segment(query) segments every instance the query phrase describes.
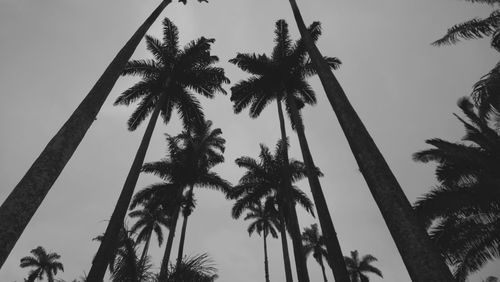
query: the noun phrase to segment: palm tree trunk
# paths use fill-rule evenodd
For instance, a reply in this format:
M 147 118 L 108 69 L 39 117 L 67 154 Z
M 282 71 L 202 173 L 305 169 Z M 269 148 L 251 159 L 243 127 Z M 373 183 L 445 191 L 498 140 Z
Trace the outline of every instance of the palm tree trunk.
M 267 238 L 267 233 L 264 229 L 264 234 L 263 238 L 264 244 L 264 256 L 265 274 L 265 280 L 266 282 L 270 282 L 269 275 L 268 257 L 267 252 L 267 243 L 266 236 Z
M 114 244 L 118 236 L 120 229 L 123 224 L 125 216 L 129 206 L 144 160 L 162 105 L 165 103 L 167 97 L 167 93 L 162 93 L 151 116 L 147 127 L 135 157 L 129 172 L 110 220 L 103 239 L 95 257 L 88 275 L 87 282 L 101 282 L 104 277 L 109 260 L 112 255 Z M 167 79 L 167 84 L 170 82 Z
M 330 214 L 316 171 L 316 167 L 313 161 L 309 148 L 302 121 L 294 99 L 289 99 L 292 116 L 296 125 L 296 131 L 298 135 L 300 145 L 307 173 L 309 183 L 315 204 L 318 217 L 327 249 L 328 253 L 328 257 L 332 264 L 332 269 L 335 280 L 340 282 L 344 281 L 349 282 L 349 277 L 338 239 Z
M 286 231 L 285 214 L 284 212 L 285 208 L 285 204 L 284 204 L 282 199 L 279 199 L 279 207 L 280 222 L 279 229 L 281 236 L 282 245 L 283 257 L 285 272 L 286 282 L 293 282 L 291 267 L 288 245 Z
M 183 225 L 182 224 L 181 235 L 179 245 L 177 260 L 177 266 L 175 267 L 179 268 L 181 264 L 183 255 L 184 244 L 185 240 L 187 224 L 188 220 L 189 214 L 184 214 Z M 190 188 L 191 189 L 187 192 L 192 195 L 194 186 L 192 184 Z
M 147 239 L 144 247 L 141 257 L 140 262 L 141 267 L 144 264 L 147 254 L 149 248 L 150 242 L 152 235 L 153 229 L 151 229 L 151 233 L 150 231 Z
M 381 212 L 413 281 L 452 281 L 453 279 L 450 271 L 437 250 L 432 244 L 423 227 L 418 221 L 409 202 L 381 153 L 347 98 L 342 88 L 324 60 L 321 54 L 311 38 L 307 30 L 295 0 L 289 0 L 300 33 L 332 107 L 339 121 L 360 169 Z
M 328 281 L 327 278 L 325 271 L 325 269 L 322 256 L 320 256 L 319 261 L 318 261 L 321 267 L 322 271 L 323 279 L 324 277 L 324 282 L 327 282 Z
M 160 270 L 159 281 L 163 281 L 166 280 L 166 276 L 167 274 L 170 256 L 171 251 L 175 234 L 177 223 L 180 211 L 181 205 L 180 198 L 181 200 L 182 195 L 182 191 L 183 190 L 179 189 L 180 193 L 178 193 L 179 202 L 178 206 L 174 212 L 174 216 L 172 219 L 171 225 L 169 229 L 169 234 L 164 254 L 162 261 Z
M 171 0 L 164 0 L 153 12 L 139 28 L 119 52 L 81 103 L 62 127 L 51 140 L 27 172 L 0 207 L 0 268 L 1 268 L 25 228 L 71 157 L 96 117 L 99 111 L 132 54 L 147 31 Z
M 290 219 L 288 229 L 289 230 L 293 245 L 295 262 L 297 272 L 298 282 L 309 282 L 309 278 L 306 259 L 304 252 L 298 219 L 295 207 L 295 203 L 289 201 L 288 197 L 284 197 L 285 205 L 288 209 L 290 214 Z M 278 108 L 278 112 L 280 124 L 281 136 L 282 140 L 287 140 L 283 112 L 280 98 L 277 101 Z M 291 189 L 290 170 L 289 172 L 288 166 L 285 166 L 284 177 L 284 186 L 280 188 L 284 190 L 282 194 L 286 196 L 288 192 L 284 189 Z M 285 151 L 285 163 L 288 164 L 289 163 L 288 154 L 288 147 Z

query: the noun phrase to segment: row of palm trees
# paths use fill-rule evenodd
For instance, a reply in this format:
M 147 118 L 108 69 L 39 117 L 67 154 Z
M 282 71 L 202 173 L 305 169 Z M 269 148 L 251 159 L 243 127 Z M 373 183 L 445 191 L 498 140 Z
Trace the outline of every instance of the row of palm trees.
M 140 99 L 139 106 L 129 120 L 129 129 L 134 130 L 151 113 L 149 123 L 90 271 L 88 281 L 101 281 L 114 250 L 114 245 L 133 194 L 155 123 L 160 114 L 165 122 L 169 122 L 173 108 L 177 108 L 187 130 L 205 120 L 199 103 L 190 90 L 211 98 L 217 92 L 224 92 L 221 84 L 229 82 L 222 69 L 212 66 L 218 59 L 209 52 L 213 39 L 200 38 L 190 43 L 183 49 L 178 48 L 178 30 L 170 21 L 164 20 L 164 41 L 146 37 L 148 49 L 152 52 L 155 60 L 138 60 L 127 62 L 145 33 L 171 0 L 162 2 L 127 43 L 110 65 L 86 98 L 48 145 L 0 208 L 0 265 L 2 265 L 31 218 L 89 128 L 120 74 L 140 75 L 142 80 L 117 98 L 116 104 L 129 104 Z M 351 105 L 331 70 L 341 63 L 336 59 L 322 56 L 315 45 L 320 29 L 316 22 L 307 29 L 295 0 L 290 0 L 290 4 L 302 38 L 294 43 L 289 39 L 286 23 L 278 20 L 276 33 L 279 38 L 271 56 L 240 54 L 232 62 L 254 75 L 246 81 L 242 81 L 232 88 L 235 111 L 240 111 L 250 105 L 251 115 L 256 117 L 272 98 L 277 100 L 282 143 L 286 138 L 282 105 L 283 101 L 294 128 L 297 132 L 306 170 L 320 225 L 323 232 L 330 262 L 333 266 L 333 273 L 336 281 L 349 281 L 349 276 L 309 147 L 299 110 L 306 104 L 315 104 L 314 93 L 306 81 L 307 77 L 317 73 L 344 132 L 362 173 L 376 202 L 379 207 L 413 281 L 452 281 L 452 275 L 415 216 L 409 202 L 377 147 Z M 309 281 L 294 205 L 290 200 L 282 200 L 280 213 L 290 212 L 289 231 L 292 238 L 299 281 Z M 287 160 L 282 173 L 283 184 L 279 188 L 285 194 L 292 188 Z M 187 182 L 180 182 L 182 189 L 193 187 Z

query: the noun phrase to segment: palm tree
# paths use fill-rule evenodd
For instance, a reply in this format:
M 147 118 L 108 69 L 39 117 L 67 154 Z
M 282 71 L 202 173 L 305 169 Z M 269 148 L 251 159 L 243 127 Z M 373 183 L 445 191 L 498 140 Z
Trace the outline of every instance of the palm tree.
M 318 177 L 314 172 L 315 166 L 307 142 L 299 110 L 305 104 L 312 104 L 316 102 L 315 93 L 307 82 L 306 78 L 316 73 L 309 61 L 303 41 L 299 40 L 293 45 L 290 38 L 287 25 L 284 20 L 280 20 L 276 23 L 275 40 L 276 44 L 271 59 L 265 55 L 245 54 L 239 54 L 231 62 L 254 75 L 250 78 L 240 82 L 231 89 L 235 112 L 239 112 L 250 104 L 250 117 L 257 117 L 268 103 L 274 99 L 277 99 L 278 111 L 282 139 L 286 139 L 286 134 L 281 100 L 284 101 L 293 126 L 297 132 L 304 160 L 308 172 L 308 179 L 317 209 L 320 223 L 325 233 L 329 235 L 325 238 L 331 261 L 335 263 L 334 275 L 338 281 L 348 280 L 348 276 L 338 240 Z M 295 237 L 294 248 L 297 257 L 302 250 L 300 235 L 300 229 L 293 227 L 292 232 L 297 233 L 291 238 Z M 309 29 L 315 41 L 321 33 L 319 23 L 313 23 Z M 341 62 L 337 59 L 325 57 L 331 68 L 337 68 Z M 307 266 L 303 253 L 297 267 L 298 271 Z M 307 275 L 299 275 L 301 281 L 308 281 Z
M 217 274 L 217 270 L 214 265 L 208 254 L 202 254 L 190 257 L 184 258 L 181 263 L 182 264 L 171 265 L 165 280 L 159 280 L 157 281 L 172 282 L 213 282 L 218 278 Z
M 359 256 L 357 249 L 356 251 L 351 251 L 351 257 L 345 257 L 346 263 L 350 276 L 351 282 L 369 282 L 369 277 L 365 274 L 373 273 L 383 278 L 381 271 L 377 268 L 371 265 L 371 263 L 377 261 L 375 257 L 369 254 L 362 257 L 360 261 Z
M 178 29 L 170 20 L 166 19 L 163 22 L 163 42 L 150 36 L 146 36 L 147 49 L 154 55 L 154 60 L 134 60 L 129 62 L 123 71 L 123 75 L 138 75 L 142 77 L 140 81 L 126 91 L 116 100 L 115 104 L 129 104 L 141 98 L 139 105 L 128 121 L 129 130 L 135 130 L 148 116 L 152 112 L 149 122 L 112 215 L 102 243 L 92 264 L 88 280 L 93 281 L 101 281 L 104 275 L 109 257 L 112 252 L 112 243 L 116 237 L 129 205 L 135 187 L 156 122 L 161 112 L 165 124 L 169 121 L 173 111 L 176 107 L 186 128 L 203 121 L 203 113 L 198 100 L 189 90 L 190 89 L 212 99 L 216 92 L 225 93 L 221 85 L 230 81 L 224 76 L 224 69 L 212 66 L 219 60 L 216 56 L 211 56 L 210 49 L 214 39 L 200 38 L 190 42 L 182 51 L 178 45 Z
M 488 261 L 500 258 L 500 195 L 497 190 L 500 183 L 497 169 L 500 163 L 500 133 L 492 127 L 491 123 L 484 119 L 475 111 L 472 103 L 467 99 L 459 100 L 459 106 L 470 122 L 456 116 L 465 126 L 467 134 L 463 139 L 468 143 L 453 143 L 440 139 L 433 139 L 425 141 L 434 147 L 414 154 L 414 159 L 423 162 L 435 161 L 439 164 L 436 169 L 436 177 L 441 184 L 422 197 L 415 203 L 415 210 L 421 221 L 425 223 L 435 244 L 439 247 L 447 262 L 453 268 L 456 281 L 465 281 L 468 275 L 482 268 Z
M 50 141 L 30 168 L 0 207 L 0 269 L 34 214 L 71 157 L 93 122 L 119 76 L 141 40 L 147 31 L 171 0 L 162 0 L 159 5 L 133 35 L 116 56 L 81 103 L 57 133 Z M 179 0 L 185 4 L 187 0 Z M 200 2 L 208 0 L 197 0 Z
M 57 260 L 60 260 L 60 255 L 56 253 L 47 253 L 43 247 L 40 246 L 30 251 L 33 256 L 29 256 L 23 257 L 20 261 L 20 267 L 24 268 L 28 267 L 35 268 L 30 271 L 27 281 L 43 280 L 45 274 L 49 282 L 54 282 L 54 276 L 57 275 L 58 270 L 64 271 L 63 264 Z
M 159 246 L 161 246 L 163 239 L 163 235 L 162 226 L 166 227 L 170 226 L 170 219 L 166 211 L 160 206 L 146 205 L 141 209 L 133 211 L 129 213 L 129 217 L 133 218 L 137 218 L 137 220 L 131 228 L 131 232 L 136 233 L 139 229 L 140 231 L 138 234 L 136 239 L 137 243 L 145 242 L 143 250 L 140 261 L 144 262 L 146 258 L 153 232 L 155 233 L 158 240 Z
M 456 25 L 448 29 L 447 33 L 441 38 L 431 44 L 438 46 L 451 44 L 455 44 L 462 39 L 476 39 L 486 37 L 491 37 L 491 46 L 495 49 L 500 52 L 500 9 L 495 9 L 488 17 L 481 19 L 476 18 Z M 475 103 L 479 110 L 479 115 L 483 118 L 487 118 L 488 114 L 500 111 L 500 63 L 498 63 L 490 72 L 484 76 L 475 84 L 471 95 Z M 491 5 L 492 7 L 496 4 L 500 4 L 499 0 L 466 0 L 470 2 L 477 2 Z
M 314 68 L 318 74 L 328 99 L 337 117 L 362 174 L 379 208 L 404 262 L 412 280 L 417 281 L 453 281 L 452 275 L 438 252 L 435 248 L 414 214 L 411 205 L 381 153 L 362 122 L 347 98 L 340 84 L 330 69 L 330 65 L 323 57 L 314 42 L 314 38 L 307 29 L 295 0 L 289 0 L 299 31 Z M 325 236 L 332 234 L 321 221 L 322 220 L 323 206 L 319 204 L 314 196 L 321 227 Z M 306 164 L 311 163 L 312 159 L 307 156 L 303 158 Z M 332 249 L 327 245 L 330 239 L 326 238 L 328 253 Z M 339 281 L 347 281 L 345 278 Z
M 279 214 L 278 226 L 281 236 L 286 281 L 292 281 L 292 277 L 288 249 L 286 234 L 286 226 L 292 226 L 291 221 L 296 221 L 294 225 L 298 226 L 298 220 L 290 215 L 289 209 L 285 208 L 284 202 L 294 205 L 298 203 L 305 208 L 308 212 L 312 213 L 313 205 L 307 196 L 300 190 L 294 186 L 285 191 L 282 187 L 288 183 L 295 182 L 305 177 L 305 172 L 304 164 L 298 161 L 294 160 L 289 161 L 286 157 L 287 145 L 283 140 L 278 140 L 274 154 L 264 145 L 260 144 L 260 152 L 258 161 L 250 157 L 241 157 L 236 160 L 237 165 L 247 170 L 245 174 L 240 178 L 239 184 L 232 189 L 228 196 L 236 201 L 232 209 L 232 214 L 233 218 L 239 218 L 247 206 L 251 206 L 256 202 L 272 197 L 278 205 L 277 213 Z M 291 179 L 286 183 L 283 179 L 283 171 L 285 168 L 289 171 L 288 175 Z
M 250 236 L 255 232 L 263 237 L 264 249 L 265 282 L 269 282 L 269 269 L 268 262 L 267 241 L 267 237 L 269 234 L 274 238 L 278 237 L 276 229 L 280 224 L 278 219 L 279 215 L 275 213 L 273 208 L 269 208 L 274 205 L 273 200 L 267 201 L 264 204 L 260 201 L 255 201 L 252 205 L 248 205 L 244 208 L 248 211 L 243 220 L 252 220 L 247 230 Z
M 231 184 L 220 177 L 217 173 L 210 171 L 211 168 L 223 160 L 222 155 L 218 154 L 216 150 L 221 150 L 225 141 L 219 144 L 220 135 L 220 129 L 210 130 L 211 121 L 207 121 L 205 125 L 201 124 L 200 127 L 207 126 L 209 134 L 208 136 L 219 141 L 209 142 L 203 145 L 192 141 L 198 138 L 191 135 L 192 140 L 186 141 L 191 133 L 184 132 L 177 136 L 168 136 L 167 138 L 169 157 L 156 162 L 148 163 L 144 164 L 142 171 L 148 173 L 152 173 L 175 185 L 177 193 L 176 199 L 181 199 L 184 188 L 189 188 L 188 193 L 192 193 L 193 187 L 205 187 L 221 191 L 225 193 L 231 188 Z M 182 201 L 178 200 L 172 215 L 172 219 L 160 273 L 160 278 L 165 280 L 172 245 L 179 213 L 181 211 Z M 185 238 L 185 227 L 187 223 L 187 217 L 185 217 L 183 225 L 183 235 Z M 198 150 L 203 146 L 207 149 Z M 180 248 L 184 247 L 181 244 Z
M 312 253 L 315 259 L 321 267 L 323 276 L 325 282 L 327 282 L 327 279 L 324 266 L 323 259 L 324 257 L 328 261 L 327 249 L 325 249 L 325 245 L 323 236 L 319 232 L 317 224 L 313 224 L 308 228 L 304 228 L 304 232 L 302 234 L 302 238 L 304 245 L 306 255 L 310 255 Z

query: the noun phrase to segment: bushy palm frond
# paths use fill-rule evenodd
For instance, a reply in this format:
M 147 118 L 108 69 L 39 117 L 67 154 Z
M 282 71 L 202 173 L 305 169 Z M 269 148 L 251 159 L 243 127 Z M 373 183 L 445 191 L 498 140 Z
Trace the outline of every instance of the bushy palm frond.
M 64 272 L 64 268 L 62 263 L 58 261 L 61 258 L 59 254 L 55 253 L 48 253 L 43 247 L 39 246 L 31 251 L 32 256 L 28 256 L 24 257 L 20 260 L 20 267 L 23 268 L 29 267 L 34 269 L 31 270 L 28 276 L 28 281 L 35 281 L 35 279 L 43 279 L 44 275 L 48 276 L 49 281 L 53 281 L 54 277 L 59 270 Z
M 378 260 L 372 255 L 365 255 L 360 260 L 358 250 L 354 250 L 356 251 L 351 251 L 351 256 L 349 257 L 346 256 L 344 257 L 349 275 L 351 279 L 351 282 L 360 282 L 369 281 L 368 273 L 373 273 L 379 276 L 379 277 L 383 277 L 382 272 L 377 268 L 370 264 Z
M 162 282 L 213 282 L 218 278 L 217 274 L 217 270 L 212 259 L 206 254 L 202 254 L 183 258 L 181 263 L 177 266 L 172 264 L 170 265 L 166 280 Z

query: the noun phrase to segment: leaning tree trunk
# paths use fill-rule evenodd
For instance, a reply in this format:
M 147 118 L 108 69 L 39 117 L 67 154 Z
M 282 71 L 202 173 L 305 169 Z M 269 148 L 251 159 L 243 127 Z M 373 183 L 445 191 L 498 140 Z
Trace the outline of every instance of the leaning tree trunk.
M 187 226 L 188 218 L 191 215 L 187 212 L 184 216 L 183 223 L 181 231 L 181 235 L 179 245 L 176 267 L 178 270 L 182 262 L 183 253 L 185 240 Z M 192 184 L 188 192 L 190 196 L 186 197 L 189 199 L 190 197 L 192 200 L 192 195 L 194 186 Z
M 81 103 L 62 127 L 47 145 L 18 184 L 9 195 L 0 208 L 0 268 L 1 268 L 25 228 L 71 157 L 96 117 L 99 111 L 121 73 L 123 69 L 147 31 L 171 0 L 165 0 L 160 4 L 134 34 L 116 56 Z
M 282 243 L 283 259 L 285 271 L 285 274 L 286 282 L 293 282 L 291 267 L 288 245 L 286 232 L 285 213 L 285 209 L 286 205 L 284 203 L 282 199 L 278 199 L 279 202 L 278 205 L 280 220 L 279 230 Z
M 153 229 L 151 229 L 146 240 L 145 244 L 141 257 L 140 261 L 140 265 L 143 266 L 145 262 L 147 255 L 150 243 L 150 242 L 152 235 Z
M 123 224 L 125 216 L 129 206 L 144 160 L 160 111 L 167 98 L 167 93 L 163 92 L 160 97 L 151 116 L 145 132 L 121 192 L 102 241 L 95 257 L 88 275 L 87 282 L 101 282 L 104 277 L 109 260 L 113 253 L 114 243 L 118 236 L 120 229 Z M 167 79 L 167 85 L 169 82 Z
M 171 224 L 169 230 L 169 234 L 166 245 L 164 255 L 162 259 L 159 277 L 159 281 L 165 281 L 167 276 L 169 262 L 171 250 L 173 245 L 173 240 L 174 240 L 177 223 L 180 211 L 181 205 L 182 190 L 180 187 L 177 196 L 179 200 L 179 203 L 173 214 L 173 218 L 171 220 Z
M 325 269 L 322 256 L 321 257 L 321 253 L 318 261 L 318 262 L 320 265 L 322 270 L 322 274 L 324 279 L 324 282 L 327 282 L 328 281 L 327 278 L 325 271 Z
M 289 0 L 300 33 L 332 107 L 338 119 L 360 169 L 379 208 L 401 255 L 412 280 L 417 282 L 432 281 L 454 281 L 449 269 L 437 250 L 432 244 L 422 225 L 418 222 L 409 202 L 381 153 L 347 98 L 341 86 L 320 53 L 307 30 L 295 0 Z
M 267 239 L 266 241 L 267 233 L 265 229 L 264 232 L 263 238 L 264 244 L 264 257 L 265 275 L 265 280 L 266 282 L 270 282 L 269 275 L 268 257 L 267 252 Z
M 292 118 L 294 121 L 305 165 L 309 183 L 313 197 L 320 224 L 328 253 L 328 258 L 332 265 L 332 270 L 335 280 L 340 282 L 344 281 L 349 282 L 349 276 L 340 245 L 331 217 L 319 180 L 313 160 L 304 131 L 303 123 L 300 117 L 295 100 L 292 96 L 288 101 L 290 106 Z
M 295 262 L 298 280 L 300 282 L 308 282 L 309 278 L 306 258 L 303 247 L 299 224 L 294 202 L 290 201 L 289 197 L 284 197 L 284 203 L 288 210 L 289 210 L 290 218 L 288 229 L 291 236 L 293 245 Z M 287 189 L 288 191 L 292 188 L 290 176 L 291 177 L 288 165 L 289 163 L 288 152 L 288 148 L 285 149 L 285 166 L 283 180 L 284 182 L 282 194 L 287 196 Z M 280 99 L 277 99 L 278 113 L 280 123 L 281 139 L 288 144 L 286 134 L 283 111 Z

